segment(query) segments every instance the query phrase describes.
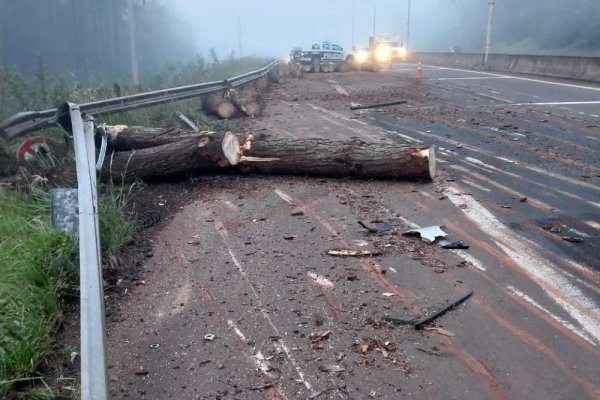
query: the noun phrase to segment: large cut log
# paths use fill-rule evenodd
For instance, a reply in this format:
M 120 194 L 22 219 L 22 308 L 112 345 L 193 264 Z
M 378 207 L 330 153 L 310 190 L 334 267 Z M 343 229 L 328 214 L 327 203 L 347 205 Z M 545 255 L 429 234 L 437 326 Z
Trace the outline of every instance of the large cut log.
M 269 82 L 267 78 L 265 77 L 261 77 L 257 79 L 256 79 L 254 83 L 255 88 L 260 92 L 258 93 L 263 93 L 267 91 L 268 90 Z
M 234 136 L 230 134 L 217 133 L 210 135 L 201 135 L 174 143 L 130 152 L 115 153 L 113 158 L 105 163 L 105 174 L 110 168 L 113 175 L 123 175 L 130 179 L 161 177 L 191 173 L 204 173 L 217 171 L 243 173 L 290 174 L 334 177 L 432 179 L 435 175 L 435 156 L 434 147 L 430 145 L 414 145 L 366 143 L 359 140 L 339 141 L 318 138 L 300 139 L 278 137 L 261 134 L 256 136 L 249 134 Z M 237 152 L 232 151 L 231 136 L 239 140 Z M 225 146 L 228 150 L 228 154 L 223 153 Z M 229 136 L 229 141 L 223 140 Z
M 258 98 L 260 94 L 259 90 L 254 86 L 248 85 L 247 85 L 243 87 L 241 91 L 244 96 L 255 98 Z
M 252 162 L 240 163 L 242 172 L 277 174 L 290 174 L 337 177 L 383 178 L 434 179 L 436 170 L 434 145 L 414 145 L 369 143 L 358 140 L 340 141 L 319 138 L 293 139 L 262 134 L 249 138 L 244 145 L 243 156 L 262 159 L 275 157 L 277 161 L 256 163 Z
M 220 160 L 211 160 L 210 156 L 200 153 L 207 147 L 216 143 L 220 146 L 216 141 L 212 141 L 209 135 L 201 135 L 176 142 L 153 147 L 125 152 L 114 152 L 107 155 L 101 172 L 103 177 L 115 180 L 125 180 L 157 178 L 181 175 L 190 172 L 195 169 L 208 171 L 218 164 Z M 222 157 L 223 161 L 227 159 Z
M 219 118 L 226 119 L 230 118 L 235 112 L 235 108 L 231 101 L 224 97 L 220 92 L 219 94 L 211 94 L 204 97 L 202 103 L 203 107 L 208 111 L 214 115 L 218 116 Z
M 336 64 L 335 71 L 338 72 L 344 73 L 349 71 L 351 70 L 351 66 L 347 63 L 345 62 L 340 63 Z
M 251 89 L 257 90 L 254 88 L 249 87 L 246 91 L 242 90 L 234 89 L 229 89 L 226 96 L 237 106 L 239 110 L 243 112 L 246 115 L 252 118 L 259 116 L 261 112 L 261 108 L 256 95 L 258 94 L 257 91 L 253 97 Z
M 288 63 L 290 64 L 287 64 L 288 71 L 291 73 L 289 74 L 295 78 L 299 79 L 303 77 L 303 72 L 301 68 L 297 65 L 293 63 Z
M 136 126 L 115 125 L 104 127 L 107 134 L 109 147 L 118 151 L 134 150 L 159 146 L 198 137 L 204 133 L 196 132 L 175 127 L 171 128 L 152 128 Z
M 285 69 L 283 66 L 279 65 L 275 67 L 268 73 L 268 75 L 269 79 L 274 82 L 278 84 L 282 84 L 286 82 L 286 78 Z

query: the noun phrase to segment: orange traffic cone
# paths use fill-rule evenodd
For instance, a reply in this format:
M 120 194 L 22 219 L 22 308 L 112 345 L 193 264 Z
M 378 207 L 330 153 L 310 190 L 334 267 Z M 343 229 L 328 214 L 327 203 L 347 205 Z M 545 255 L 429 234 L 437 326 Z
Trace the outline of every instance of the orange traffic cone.
M 416 72 L 416 78 L 418 81 L 423 79 L 424 77 L 423 68 L 422 70 L 422 65 L 419 61 L 418 66 Z

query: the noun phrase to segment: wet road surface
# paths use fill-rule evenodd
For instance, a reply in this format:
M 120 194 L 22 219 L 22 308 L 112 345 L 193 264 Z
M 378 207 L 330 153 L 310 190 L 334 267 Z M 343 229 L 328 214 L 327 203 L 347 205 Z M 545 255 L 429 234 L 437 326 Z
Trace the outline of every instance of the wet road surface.
M 393 399 L 407 397 L 426 399 L 600 399 L 600 283 L 598 238 L 600 231 L 600 168 L 598 164 L 600 111 L 600 90 L 570 83 L 551 84 L 472 72 L 425 67 L 425 81 L 415 84 L 413 65 L 402 65 L 384 73 L 312 74 L 274 89 L 266 116 L 245 123 L 244 128 L 293 137 L 323 137 L 388 142 L 426 142 L 436 144 L 439 176 L 433 183 L 318 179 L 295 177 L 207 177 L 191 183 L 199 195 L 156 234 L 154 257 L 147 262 L 144 283 L 133 290 L 109 323 L 110 374 L 114 398 L 241 399 Z M 422 315 L 472 290 L 473 297 L 422 331 L 382 322 L 385 315 L 408 319 Z M 414 226 L 444 225 L 450 240 L 463 240 L 471 246 L 467 251 L 449 250 L 398 234 Z M 409 100 L 408 105 L 351 113 L 349 104 L 388 101 L 400 96 Z M 382 254 L 364 259 L 330 257 L 326 252 L 337 247 L 376 251 Z M 356 221 L 390 222 L 396 230 L 392 234 L 370 235 Z M 583 102 L 587 104 L 538 105 L 521 103 Z M 215 340 L 205 340 L 205 334 L 215 334 Z

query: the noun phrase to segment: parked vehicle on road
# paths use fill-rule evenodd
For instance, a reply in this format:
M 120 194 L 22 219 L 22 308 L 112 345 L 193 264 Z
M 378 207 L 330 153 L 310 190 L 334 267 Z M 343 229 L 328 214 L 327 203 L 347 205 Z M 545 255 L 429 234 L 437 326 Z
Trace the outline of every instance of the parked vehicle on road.
M 402 61 L 406 58 L 407 52 L 402 42 L 400 42 L 398 37 L 375 37 L 371 36 L 369 39 L 369 47 L 365 48 L 355 48 L 351 54 L 347 56 L 347 62 L 353 63 L 358 66 L 368 64 L 386 64 L 397 61 Z
M 305 70 L 311 70 L 315 72 L 319 72 L 323 63 L 333 63 L 333 64 L 345 62 L 344 49 L 340 46 L 334 43 L 323 41 L 325 42 L 313 44 L 310 50 L 303 51 L 300 47 L 295 47 L 290 54 L 291 60 L 294 63 L 303 66 Z

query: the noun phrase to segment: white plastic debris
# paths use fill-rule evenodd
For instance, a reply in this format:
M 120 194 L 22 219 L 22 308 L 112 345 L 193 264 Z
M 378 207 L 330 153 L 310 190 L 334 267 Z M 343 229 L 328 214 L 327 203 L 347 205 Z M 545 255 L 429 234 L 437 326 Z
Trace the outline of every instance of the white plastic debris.
M 420 236 L 422 240 L 428 243 L 433 243 L 436 239 L 441 238 L 447 238 L 447 233 L 442 230 L 440 226 L 430 226 L 428 227 L 414 229 L 407 231 L 402 235 L 407 236 Z

